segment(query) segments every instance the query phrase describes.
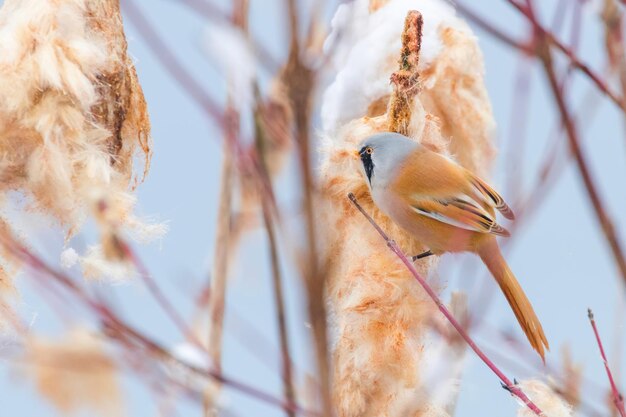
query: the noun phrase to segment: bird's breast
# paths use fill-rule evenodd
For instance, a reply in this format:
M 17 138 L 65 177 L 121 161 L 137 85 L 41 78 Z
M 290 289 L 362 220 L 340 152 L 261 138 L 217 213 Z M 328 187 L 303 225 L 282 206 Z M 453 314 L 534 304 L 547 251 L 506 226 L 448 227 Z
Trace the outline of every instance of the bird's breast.
M 374 187 L 372 190 L 372 197 L 377 207 L 395 223 L 399 226 L 413 234 L 423 235 L 423 233 L 418 224 L 416 224 L 411 214 L 412 210 L 406 202 L 386 187 Z

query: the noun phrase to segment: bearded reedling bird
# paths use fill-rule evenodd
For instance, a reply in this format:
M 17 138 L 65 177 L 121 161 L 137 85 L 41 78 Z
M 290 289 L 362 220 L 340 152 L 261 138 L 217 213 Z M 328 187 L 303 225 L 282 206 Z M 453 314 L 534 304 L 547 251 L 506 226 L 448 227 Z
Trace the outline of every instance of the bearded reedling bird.
M 426 246 L 429 250 L 413 257 L 413 261 L 432 255 L 438 255 L 448 252 L 474 252 L 481 258 L 499 285 L 531 345 L 544 360 L 544 349 L 550 349 L 541 324 L 524 292 L 502 256 L 495 236 L 509 236 L 509 232 L 495 221 L 495 209 L 508 219 L 514 219 L 513 213 L 499 194 L 477 176 L 441 154 L 429 150 L 413 140 L 396 133 L 380 133 L 364 139 L 358 152 L 363 166 L 363 172 L 369 186 L 373 200 L 379 209 Z

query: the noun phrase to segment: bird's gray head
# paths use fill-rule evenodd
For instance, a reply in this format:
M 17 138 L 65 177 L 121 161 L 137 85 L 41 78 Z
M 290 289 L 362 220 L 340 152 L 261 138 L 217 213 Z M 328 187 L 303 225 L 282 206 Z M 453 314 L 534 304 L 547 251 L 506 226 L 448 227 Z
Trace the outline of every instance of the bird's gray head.
M 375 177 L 376 181 L 385 184 L 391 179 L 408 154 L 417 148 L 419 144 L 403 135 L 395 133 L 387 132 L 373 135 L 363 140 L 360 145 L 359 155 L 363 165 L 364 173 L 371 187 Z

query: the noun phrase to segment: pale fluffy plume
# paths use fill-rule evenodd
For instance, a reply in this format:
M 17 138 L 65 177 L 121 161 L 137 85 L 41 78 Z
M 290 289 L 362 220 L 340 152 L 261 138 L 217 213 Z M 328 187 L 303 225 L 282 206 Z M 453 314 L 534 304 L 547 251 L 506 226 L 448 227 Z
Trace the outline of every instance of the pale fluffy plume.
M 0 11 L 0 100 L 0 165 L 1 191 L 18 190 L 31 197 L 36 207 L 60 220 L 70 235 L 76 232 L 89 213 L 96 213 L 104 234 L 112 232 L 118 233 L 132 219 L 133 199 L 129 192 L 138 179 L 133 177 L 133 158 L 139 154 L 145 157 L 145 167 L 140 169 L 139 177 L 143 177 L 149 165 L 150 151 L 150 128 L 145 100 L 132 63 L 127 53 L 118 0 L 6 0 Z M 115 218 L 101 216 L 104 209 L 115 214 Z
M 386 131 L 389 124 L 386 112 L 392 89 L 389 85 L 390 76 L 396 70 L 400 51 L 400 37 L 408 9 L 422 10 L 425 28 L 419 67 L 421 89 L 411 105 L 408 135 L 437 151 L 451 154 L 462 164 L 482 175 L 487 171 L 493 154 L 491 138 L 494 122 L 484 84 L 482 57 L 475 38 L 446 2 L 436 0 L 373 2 L 371 15 L 368 1 L 358 0 L 340 8 L 334 20 L 334 28 L 343 27 L 327 45 L 336 45 L 336 58 L 337 76 L 325 94 L 322 110 L 325 131 L 322 148 L 321 185 L 323 200 L 321 218 L 325 218 L 322 242 L 326 244 L 323 255 L 328 269 L 328 290 L 333 344 L 334 396 L 339 417 L 395 415 L 420 416 L 447 416 L 447 407 L 456 400 L 456 389 L 435 393 L 428 391 L 428 375 L 422 375 L 423 361 L 434 356 L 425 351 L 438 348 L 424 339 L 429 322 L 437 309 L 378 235 L 349 202 L 347 194 L 353 192 L 362 205 L 407 254 L 417 254 L 424 250 L 423 246 L 397 227 L 374 206 L 361 173 L 360 162 L 353 152 L 361 140 L 376 132 Z M 419 272 L 426 277 L 437 259 L 428 258 L 415 264 Z M 455 379 L 460 371 L 461 364 L 448 372 L 448 379 Z
M 568 404 L 555 392 L 543 382 L 538 380 L 527 380 L 519 382 L 519 386 L 530 399 L 542 410 L 544 415 L 548 417 L 573 417 L 572 407 Z M 520 417 L 528 417 L 535 416 L 534 412 L 529 409 L 525 404 L 521 403 L 517 416 Z
M 33 378 L 39 392 L 56 406 L 63 413 L 79 411 L 86 408 L 97 411 L 103 416 L 120 415 L 121 407 L 121 393 L 118 386 L 116 366 L 112 359 L 105 352 L 101 343 L 95 336 L 84 330 L 74 330 L 61 341 L 51 341 L 32 337 L 27 343 L 24 361 L 26 370 Z
M 138 275 L 134 266 L 129 260 L 122 258 L 111 258 L 106 255 L 106 251 L 101 245 L 96 245 L 88 248 L 86 254 L 80 258 L 80 265 L 84 277 L 99 280 L 106 280 L 117 283 L 122 283 L 131 279 Z

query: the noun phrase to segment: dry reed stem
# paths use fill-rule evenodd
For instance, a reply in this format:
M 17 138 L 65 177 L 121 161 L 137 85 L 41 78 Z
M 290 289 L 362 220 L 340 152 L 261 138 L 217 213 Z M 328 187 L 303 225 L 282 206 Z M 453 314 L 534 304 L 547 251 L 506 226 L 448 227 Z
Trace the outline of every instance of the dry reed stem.
M 209 311 L 209 329 L 207 343 L 208 349 L 213 365 L 217 370 L 221 370 L 221 354 L 224 312 L 229 260 L 231 246 L 230 243 L 232 211 L 232 192 L 234 181 L 234 168 L 229 150 L 224 145 L 222 166 L 220 180 L 220 187 L 218 217 L 215 239 L 215 247 L 212 272 L 210 277 L 211 283 L 211 290 L 208 301 Z
M 326 324 L 327 316 L 324 296 L 326 276 L 322 267 L 318 263 L 319 259 L 316 234 L 317 234 L 314 203 L 317 194 L 314 182 L 311 161 L 310 125 L 312 92 L 315 85 L 315 73 L 302 60 L 300 43 L 298 37 L 299 30 L 298 15 L 295 0 L 286 0 L 290 31 L 290 44 L 289 57 L 286 65 L 282 72 L 281 77 L 285 85 L 293 113 L 300 175 L 304 210 L 306 237 L 307 244 L 304 264 L 302 269 L 307 293 L 307 299 L 309 317 L 313 333 L 314 349 L 320 383 L 322 406 L 324 415 L 332 415 L 332 404 L 330 394 L 330 380 L 328 346 L 328 338 Z
M 215 248 L 211 278 L 211 290 L 208 301 L 209 305 L 208 336 L 207 345 L 212 364 L 218 372 L 222 371 L 222 357 L 223 329 L 228 269 L 231 250 L 232 207 L 234 179 L 235 172 L 230 147 L 238 135 L 240 119 L 238 110 L 233 107 L 232 100 L 229 95 L 227 108 L 225 114 L 224 133 L 227 137 L 223 145 L 223 155 L 217 230 L 215 240 Z M 247 33 L 248 2 L 244 0 L 234 2 L 231 20 L 233 26 Z M 205 396 L 205 415 L 209 416 L 213 396 L 219 392 L 220 386 L 215 387 L 208 387 Z M 232 87 L 232 79 L 227 81 Z
M 222 353 L 225 300 L 230 257 L 232 252 L 231 239 L 232 203 L 232 190 L 234 183 L 234 168 L 231 153 L 226 143 L 223 147 L 223 157 L 220 181 L 220 191 L 217 228 L 215 238 L 215 245 L 213 261 L 213 266 L 210 277 L 210 286 L 211 290 L 208 300 L 208 322 L 207 343 L 208 351 L 212 366 L 220 373 L 222 369 Z M 205 416 L 209 416 L 214 398 L 219 392 L 220 387 L 217 383 L 215 386 L 207 386 L 204 398 L 204 408 Z
M 276 308 L 277 322 L 279 330 L 279 341 L 282 360 L 281 366 L 282 368 L 281 372 L 283 381 L 283 387 L 286 403 L 295 403 L 295 393 L 293 381 L 293 374 L 287 329 L 287 325 L 286 312 L 282 284 L 276 237 L 270 215 L 270 210 L 265 203 L 263 206 L 263 214 L 270 250 L 270 255 L 272 270 L 272 287 L 274 294 Z M 296 416 L 294 410 L 286 409 L 287 415 L 291 417 Z
M 440 311 L 452 325 L 467 344 L 477 355 L 501 381 L 504 387 L 513 395 L 517 397 L 531 410 L 538 416 L 542 415 L 541 410 L 525 395 L 523 391 L 509 380 L 506 376 L 482 351 L 452 314 L 427 282 L 417 271 L 410 260 L 406 256 L 399 247 L 364 209 L 359 203 L 354 194 L 350 193 L 348 197 L 352 203 L 363 215 L 377 232 L 385 241 L 390 250 L 399 258 L 412 275 L 418 282 L 437 306 Z
M 275 211 L 271 185 L 254 152 L 244 149 L 239 143 L 239 132 L 233 132 L 236 123 L 232 118 L 232 109 L 223 112 L 211 98 L 203 92 L 199 83 L 177 61 L 172 51 L 168 49 L 164 41 L 148 21 L 141 14 L 132 2 L 128 2 L 129 14 L 145 37 L 148 44 L 154 51 L 165 67 L 177 79 L 198 105 L 206 111 L 226 133 L 225 147 L 231 158 L 236 157 L 242 195 L 242 204 L 247 207 L 250 203 L 257 205 L 260 199 L 265 208 L 269 207 Z M 289 141 L 286 132 L 289 120 L 289 112 L 285 110 L 279 91 L 274 91 L 268 102 L 263 106 L 263 120 L 270 116 L 276 116 L 272 121 L 264 120 L 268 130 L 274 133 L 267 145 L 267 157 L 272 160 L 271 175 L 276 175 L 279 170 L 279 163 L 288 147 Z M 223 317 L 223 303 L 226 278 L 215 275 L 215 286 L 210 292 L 210 304 L 214 310 L 212 327 L 217 331 L 210 335 L 210 342 L 213 347 L 214 360 L 221 345 L 221 330 Z M 216 246 L 217 250 L 226 251 L 229 255 L 234 252 L 244 229 L 236 228 L 230 231 L 227 244 L 222 238 Z M 245 30 L 245 13 L 241 12 L 242 7 L 238 7 L 232 20 L 235 25 Z M 215 267 L 226 268 L 230 256 L 217 258 Z M 226 222 L 226 218 L 220 215 L 220 220 Z M 229 220 L 231 229 L 234 222 Z M 239 6 L 245 6 L 244 2 Z
M 592 310 L 588 308 L 588 317 L 594 333 L 604 365 L 610 385 L 614 404 L 619 413 L 621 417 L 626 417 L 626 412 L 623 397 L 618 390 L 608 363 L 607 357 L 606 357 L 603 346 L 596 324 Z
M 272 272 L 272 286 L 274 294 L 277 321 L 279 332 L 279 341 L 282 360 L 281 365 L 281 372 L 283 380 L 283 389 L 286 402 L 291 403 L 295 403 L 295 391 L 293 381 L 293 372 L 290 352 L 285 303 L 283 294 L 278 245 L 275 234 L 272 218 L 272 209 L 268 204 L 267 199 L 261 198 L 262 209 L 264 225 L 266 230 L 270 252 L 270 256 Z M 268 143 L 276 142 L 276 139 L 272 140 L 267 140 L 267 133 L 262 122 L 261 111 L 261 106 L 259 103 L 255 112 L 256 147 L 261 161 L 261 165 L 270 183 L 268 169 L 267 153 L 263 148 L 264 144 Z M 293 410 L 285 409 L 287 415 L 291 417 L 296 416 Z
M 217 105 L 208 95 L 204 93 L 200 85 L 177 61 L 174 55 L 152 26 L 141 14 L 132 1 L 128 3 L 129 15 L 138 27 L 141 33 L 145 36 L 149 46 L 153 49 L 164 66 L 181 84 L 185 90 L 227 133 L 225 144 L 229 148 L 231 156 L 236 157 L 240 174 L 244 205 L 250 202 L 249 196 L 255 197 L 254 204 L 260 198 L 265 208 L 269 207 L 275 211 L 271 186 L 268 175 L 264 175 L 263 170 L 256 157 L 243 149 L 239 143 L 238 133 L 231 132 L 234 127 L 230 111 L 222 112 Z M 269 143 L 268 156 L 275 162 L 279 160 L 287 147 L 288 141 L 284 141 L 285 133 L 279 130 L 286 128 L 287 122 L 281 127 L 268 123 L 268 128 L 278 134 L 271 136 L 276 141 Z M 223 311 L 223 292 L 225 281 L 221 285 L 219 278 L 215 275 L 216 285 L 209 294 L 212 299 L 210 304 L 215 307 L 216 314 L 221 316 Z M 222 248 L 232 254 L 243 230 L 230 231 L 229 248 Z M 278 101 L 269 101 L 265 109 L 264 116 L 270 113 L 277 115 L 283 105 Z M 236 26 L 245 27 L 245 15 L 237 10 L 234 22 Z M 221 337 L 217 333 L 211 335 L 210 339 L 213 346 L 221 346 Z M 278 164 L 273 163 L 271 172 L 274 176 L 278 171 Z M 221 317 L 215 317 L 219 322 L 212 323 L 215 328 L 221 327 Z M 284 116 L 288 119 L 289 115 L 287 111 Z M 259 173 L 262 180 L 259 184 Z M 215 247 L 219 248 L 223 241 Z
M 226 119 L 224 133 L 227 137 L 223 145 L 223 158 L 221 175 L 220 198 L 218 213 L 218 222 L 215 240 L 215 249 L 213 261 L 213 268 L 211 276 L 211 291 L 209 297 L 209 314 L 207 338 L 208 351 L 212 366 L 218 372 L 222 373 L 222 357 L 223 335 L 225 305 L 229 263 L 232 250 L 231 243 L 233 189 L 235 176 L 232 151 L 230 149 L 230 144 L 236 141 L 239 134 L 240 119 L 238 110 L 232 104 L 233 99 L 229 96 L 229 102 L 225 114 Z M 239 0 L 234 2 L 231 20 L 233 25 L 247 34 L 249 5 L 247 0 Z M 219 384 L 209 384 L 206 388 L 204 398 L 204 413 L 205 417 L 212 415 L 215 401 L 215 397 L 219 395 L 221 388 Z M 233 81 L 229 79 L 228 82 L 231 88 Z
M 423 20 L 422 15 L 417 11 L 413 10 L 408 13 L 405 22 L 404 29 L 402 35 L 402 48 L 400 53 L 399 70 L 391 75 L 391 83 L 395 86 L 394 91 L 390 100 L 388 112 L 389 126 L 389 131 L 396 132 L 406 136 L 409 135 L 409 128 L 413 105 L 413 100 L 420 90 L 418 69 L 420 49 L 421 49 Z
M 276 87 L 266 102 L 258 102 L 262 99 L 257 96 L 257 107 L 255 111 L 254 118 L 256 129 L 265 133 L 257 135 L 257 139 L 251 152 L 259 159 L 263 177 L 268 178 L 267 183 L 271 185 L 270 179 L 278 175 L 283 164 L 291 139 L 289 129 L 290 117 L 287 104 L 282 100 L 280 87 Z M 263 216 L 266 209 L 270 215 L 275 215 L 275 211 L 259 183 L 258 176 L 253 171 L 237 172 L 239 183 L 231 182 L 230 186 L 238 185 L 241 190 L 241 198 L 240 205 L 247 208 L 248 213 L 234 213 L 229 211 L 229 218 L 219 215 L 220 222 L 217 228 L 229 226 L 228 239 L 216 239 L 216 250 L 225 251 L 228 255 L 228 263 L 232 262 L 232 256 L 235 252 L 243 234 L 257 226 L 257 206 L 261 205 Z M 272 356 L 268 341 L 248 323 L 244 325 L 246 330 L 239 329 L 240 325 L 234 324 L 234 328 L 238 329 L 238 334 L 255 334 L 255 341 L 242 340 L 242 345 L 251 349 L 251 353 L 264 363 L 268 365 L 267 357 Z M 206 286 L 200 290 L 200 296 L 196 299 L 193 323 L 201 322 L 200 314 L 204 315 L 207 305 L 213 304 L 212 299 L 218 299 L 213 295 L 212 280 L 209 280 Z M 216 259 L 218 263 L 223 261 L 216 252 Z M 233 319 L 243 325 L 241 317 Z M 228 247 L 221 247 L 226 240 Z M 259 343 L 267 348 L 261 349 Z M 224 179 L 224 172 L 222 172 L 222 182 Z M 261 351 L 266 352 L 265 358 Z M 290 359 L 288 364 L 293 367 Z M 208 338 L 214 342 L 214 337 Z M 278 310 L 283 310 L 279 305 Z M 229 152 L 228 148 L 223 152 Z

